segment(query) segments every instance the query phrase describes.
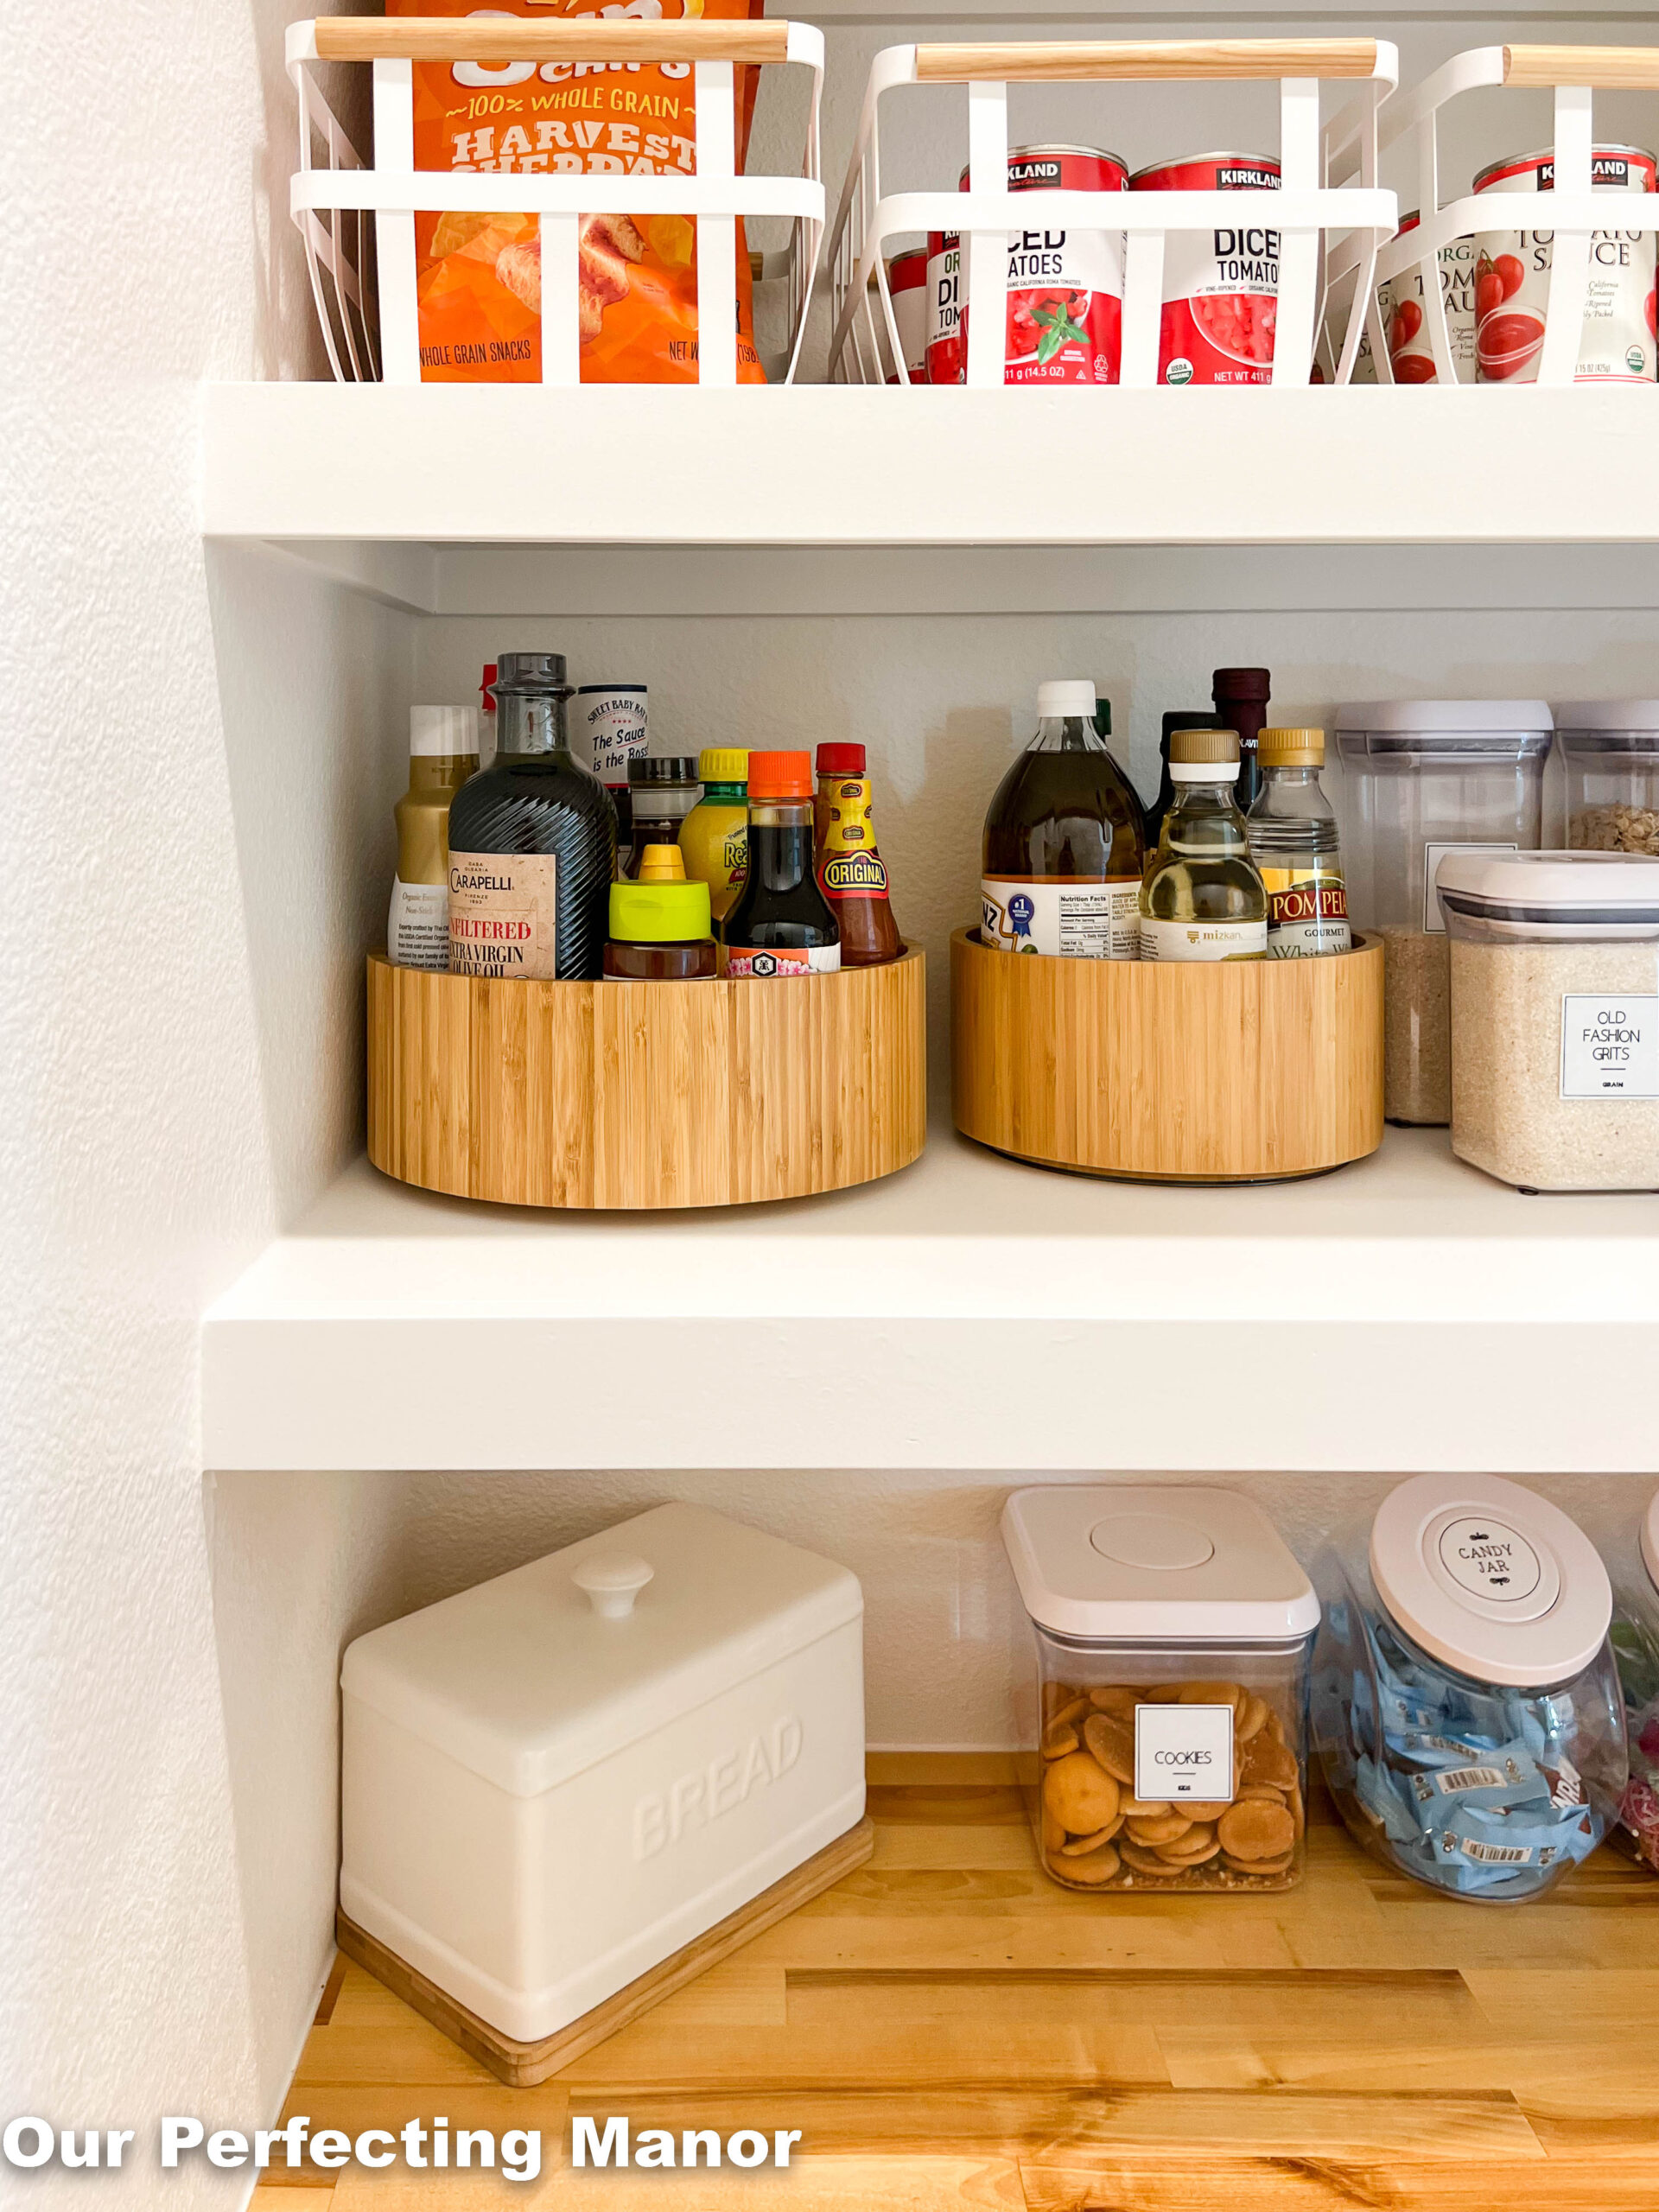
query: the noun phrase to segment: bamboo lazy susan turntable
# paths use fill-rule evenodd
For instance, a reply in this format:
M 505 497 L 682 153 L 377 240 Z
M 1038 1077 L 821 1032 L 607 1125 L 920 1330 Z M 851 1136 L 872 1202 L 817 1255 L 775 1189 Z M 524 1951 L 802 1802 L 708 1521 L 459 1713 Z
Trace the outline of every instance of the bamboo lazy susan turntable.
M 976 930 L 957 930 L 951 940 L 953 1109 L 957 1128 L 979 1142 L 1036 1164 L 1137 1179 L 1207 1182 L 1280 1179 L 1321 1173 L 1376 1151 L 1382 1138 L 1382 950 L 1377 939 L 1357 937 L 1351 952 L 1306 959 L 1168 963 L 1015 956 L 983 945 Z
M 453 1195 L 550 1208 L 631 1209 L 728 1205 L 816 1194 L 872 1180 L 912 1163 L 925 1140 L 925 961 L 914 950 L 891 963 L 781 981 L 546 982 L 477 978 L 392 966 L 382 954 L 368 958 L 368 1153 L 373 1166 L 397 1179 Z

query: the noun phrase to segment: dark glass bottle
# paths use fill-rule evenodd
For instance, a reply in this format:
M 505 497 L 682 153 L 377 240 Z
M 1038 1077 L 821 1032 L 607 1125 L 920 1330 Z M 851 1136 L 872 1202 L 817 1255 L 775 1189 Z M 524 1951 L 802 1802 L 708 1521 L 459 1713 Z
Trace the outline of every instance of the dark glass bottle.
M 728 973 L 733 976 L 787 976 L 840 969 L 840 928 L 816 878 L 814 793 L 810 757 L 806 752 L 757 752 L 749 757 L 747 874 L 741 893 L 720 928 L 728 952 Z
M 1248 814 L 1260 791 L 1262 781 L 1257 754 L 1258 737 L 1266 720 L 1270 692 L 1270 671 L 1262 668 L 1219 668 L 1214 671 L 1212 694 L 1219 727 L 1233 730 L 1239 738 L 1240 767 L 1236 795 L 1238 810 Z
M 602 783 L 573 758 L 568 741 L 564 703 L 570 696 L 564 658 L 553 652 L 501 655 L 496 680 L 497 749 L 494 763 L 463 784 L 449 810 L 451 972 L 591 981 L 601 976 L 616 847 L 616 813 Z
M 652 845 L 677 845 L 682 823 L 698 801 L 699 789 L 696 759 L 690 756 L 652 756 L 640 754 L 628 763 L 628 781 L 632 829 L 626 862 L 620 874 L 628 880 L 638 880 L 644 852 Z
M 1213 712 L 1195 710 L 1176 710 L 1162 715 L 1160 747 L 1160 783 L 1154 800 L 1144 810 L 1147 853 L 1149 861 L 1156 849 L 1162 823 L 1175 795 L 1170 764 L 1170 741 L 1174 732 L 1183 729 L 1216 729 L 1224 726 L 1220 717 Z

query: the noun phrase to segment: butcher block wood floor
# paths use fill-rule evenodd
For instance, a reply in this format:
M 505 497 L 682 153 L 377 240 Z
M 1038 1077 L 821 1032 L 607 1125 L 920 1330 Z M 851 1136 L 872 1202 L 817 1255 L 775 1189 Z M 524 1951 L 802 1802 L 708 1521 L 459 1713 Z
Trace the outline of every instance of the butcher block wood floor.
M 1058 2212 L 1659 2212 L 1659 1883 L 1605 1850 L 1540 1904 L 1503 1910 L 1442 1901 L 1366 1860 L 1315 1799 L 1307 1881 L 1282 1897 L 1095 1899 L 1061 1891 L 1040 1874 L 1004 1762 L 988 1757 L 880 1757 L 871 1761 L 874 1859 L 728 1963 L 537 2090 L 505 2089 L 355 1966 L 337 1961 L 290 2092 L 288 2110 L 351 2132 L 444 2113 L 453 2126 L 540 2127 L 548 2160 L 539 2183 L 400 2171 L 272 2178 L 255 2194 L 257 2212 L 450 2212 L 544 2201 L 578 2212 L 658 2208 L 928 2212 L 962 2206 Z M 634 2126 L 800 2128 L 804 2137 L 789 2172 L 575 2172 L 567 2167 L 569 2113 L 628 2115 Z

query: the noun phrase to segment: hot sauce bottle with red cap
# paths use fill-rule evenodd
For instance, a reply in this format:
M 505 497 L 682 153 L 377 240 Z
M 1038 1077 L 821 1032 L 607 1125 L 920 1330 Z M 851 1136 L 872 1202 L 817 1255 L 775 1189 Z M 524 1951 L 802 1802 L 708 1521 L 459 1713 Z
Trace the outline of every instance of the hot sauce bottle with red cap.
M 812 763 L 806 751 L 756 751 L 749 758 L 747 873 L 741 892 L 721 925 L 730 976 L 791 977 L 840 969 L 840 926 L 816 880 Z
M 877 849 L 872 820 L 872 793 L 862 744 L 826 741 L 817 748 L 817 790 L 816 810 L 817 861 L 818 884 L 840 924 L 842 965 L 878 964 L 897 958 L 904 948 L 891 907 L 887 871 Z

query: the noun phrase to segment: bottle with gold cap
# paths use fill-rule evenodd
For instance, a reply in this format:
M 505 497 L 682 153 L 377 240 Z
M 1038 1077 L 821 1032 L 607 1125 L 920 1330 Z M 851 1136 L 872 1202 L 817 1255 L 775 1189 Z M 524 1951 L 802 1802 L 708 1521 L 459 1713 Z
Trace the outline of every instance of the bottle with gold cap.
M 451 803 L 462 785 L 479 770 L 479 716 L 472 707 L 418 705 L 410 709 L 410 787 L 394 808 L 399 853 L 388 914 L 388 957 L 393 965 L 445 971 L 449 966 L 448 882 L 448 824 Z
M 1238 736 L 1231 730 L 1185 730 L 1172 733 L 1170 768 L 1174 796 L 1140 892 L 1140 951 L 1142 960 L 1198 962 L 1262 958 L 1267 951 L 1268 894 L 1250 853 L 1246 824 L 1234 801 L 1240 762 Z
M 678 837 L 689 878 L 708 883 L 715 921 L 719 924 L 734 904 L 747 873 L 748 811 L 747 792 L 749 753 L 741 748 L 705 747 L 697 757 L 697 772 L 703 795 L 682 822 Z
M 607 978 L 666 982 L 711 978 L 717 973 L 717 950 L 712 931 L 709 888 L 704 883 L 688 881 L 678 846 L 653 844 L 642 850 L 638 880 L 614 883 L 610 891 L 608 940 L 605 948 L 603 970 Z
M 1268 944 L 1268 957 L 1303 957 L 1348 951 L 1351 943 L 1335 810 L 1319 785 L 1325 749 L 1322 728 L 1263 728 L 1257 741 L 1262 785 L 1246 821 L 1251 855 L 1263 877 L 1269 899 Z

